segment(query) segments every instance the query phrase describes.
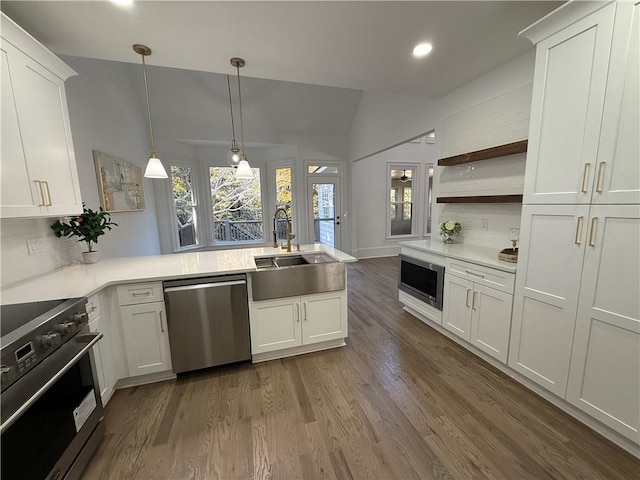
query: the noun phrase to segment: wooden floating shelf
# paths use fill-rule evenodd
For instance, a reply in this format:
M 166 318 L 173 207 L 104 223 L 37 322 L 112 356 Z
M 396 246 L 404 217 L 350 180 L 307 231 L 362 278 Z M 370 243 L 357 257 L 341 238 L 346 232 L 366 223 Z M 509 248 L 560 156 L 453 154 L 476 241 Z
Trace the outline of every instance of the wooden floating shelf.
M 437 197 L 437 203 L 522 203 L 523 195 L 519 194 L 517 195 L 498 195 L 476 196 L 466 196 L 444 197 Z
M 438 161 L 438 166 L 450 166 L 495 158 L 527 152 L 528 139 L 516 142 L 507 144 L 467 153 L 440 159 Z

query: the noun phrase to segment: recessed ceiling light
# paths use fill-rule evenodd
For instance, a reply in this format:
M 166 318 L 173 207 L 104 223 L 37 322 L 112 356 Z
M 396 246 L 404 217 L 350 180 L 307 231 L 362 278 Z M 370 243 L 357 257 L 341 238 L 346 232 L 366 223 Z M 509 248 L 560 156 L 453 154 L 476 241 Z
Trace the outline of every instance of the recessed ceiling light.
M 125 7 L 130 7 L 132 4 L 133 6 L 133 0 L 109 0 L 113 3 L 120 6 Z
M 416 45 L 413 50 L 413 55 L 416 57 L 423 57 L 427 55 L 431 52 L 433 46 L 429 43 L 422 43 L 417 45 Z

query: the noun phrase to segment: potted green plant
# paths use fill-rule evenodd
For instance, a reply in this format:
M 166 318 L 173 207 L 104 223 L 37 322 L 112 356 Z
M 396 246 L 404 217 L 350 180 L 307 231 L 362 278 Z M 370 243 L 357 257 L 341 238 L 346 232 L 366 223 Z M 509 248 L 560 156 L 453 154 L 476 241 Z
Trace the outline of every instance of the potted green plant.
M 443 236 L 443 242 L 447 244 L 452 244 L 462 229 L 462 225 L 458 222 L 454 220 L 448 220 L 440 224 L 440 235 Z
M 87 208 L 83 202 L 83 213 L 79 216 L 71 218 L 60 219 L 50 226 L 57 237 L 79 237 L 79 242 L 86 242 L 88 248 L 88 252 L 82 252 L 85 263 L 96 263 L 99 259 L 99 252 L 94 250 L 94 243 L 97 244 L 100 236 L 104 235 L 107 230 L 112 230 L 112 226 L 118 226 L 117 223 L 112 222 L 110 214 L 101 207 L 96 211 Z

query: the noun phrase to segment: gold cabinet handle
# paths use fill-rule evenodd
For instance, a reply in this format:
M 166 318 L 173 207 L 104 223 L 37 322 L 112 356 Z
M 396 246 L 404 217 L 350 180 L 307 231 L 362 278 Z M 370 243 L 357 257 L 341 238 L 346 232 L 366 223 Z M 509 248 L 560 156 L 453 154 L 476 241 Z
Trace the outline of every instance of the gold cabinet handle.
M 36 180 L 34 180 L 34 184 L 35 182 L 38 186 L 41 201 L 38 205 L 39 207 L 46 206 L 46 204 L 44 200 L 45 198 L 43 189 L 42 185 L 42 181 Z
M 296 310 L 296 321 L 299 322 L 300 322 L 300 314 L 299 307 L 300 307 L 298 303 L 295 304 Z
M 303 302 L 303 317 L 304 321 L 307 321 L 307 313 L 306 302 Z
M 477 291 L 474 291 L 473 293 L 472 310 L 477 310 L 476 307 L 476 305 Z
M 596 183 L 596 192 L 598 193 L 602 193 L 603 189 L 604 175 L 605 161 L 601 161 L 599 165 Z
M 594 245 L 595 247 L 595 238 L 597 227 L 597 218 L 599 217 L 593 217 L 591 220 L 590 232 L 589 237 L 589 246 L 593 247 Z
M 47 195 L 48 201 L 44 206 L 52 206 L 52 203 L 48 181 L 42 181 L 42 182 L 46 188 Z
M 581 192 L 583 193 L 587 193 L 587 181 L 589 173 L 590 165 L 590 163 L 585 163 L 583 173 L 582 183 Z
M 131 292 L 130 296 L 131 295 L 133 297 L 146 297 L 151 295 L 151 291 L 145 291 L 145 292 L 138 293 L 140 292 Z
M 161 332 L 164 332 L 164 328 L 162 319 L 163 315 L 163 311 L 161 309 L 159 312 L 159 319 L 161 330 Z
M 579 216 L 577 222 L 576 227 L 576 231 L 574 243 L 577 245 L 581 245 L 581 240 L 584 217 L 583 216 Z
M 469 302 L 469 294 L 471 293 L 471 289 L 467 289 L 466 298 L 466 307 L 468 308 L 470 307 Z

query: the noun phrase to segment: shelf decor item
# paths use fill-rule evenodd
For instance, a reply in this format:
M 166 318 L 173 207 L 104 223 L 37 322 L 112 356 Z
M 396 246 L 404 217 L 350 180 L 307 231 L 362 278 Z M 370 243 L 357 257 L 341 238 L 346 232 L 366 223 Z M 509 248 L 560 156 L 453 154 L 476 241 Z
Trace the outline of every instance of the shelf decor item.
M 83 256 L 85 263 L 96 263 L 99 259 L 99 253 L 94 248 L 93 244 L 98 242 L 98 238 L 106 233 L 106 230 L 112 230 L 112 226 L 118 226 L 118 224 L 111 221 L 110 214 L 101 207 L 96 211 L 87 208 L 83 202 L 83 212 L 80 216 L 71 218 L 65 218 L 57 220 L 51 227 L 57 237 L 78 237 L 80 242 L 86 242 L 88 248 L 88 252 L 83 252 Z
M 462 225 L 458 222 L 453 220 L 448 220 L 441 223 L 440 226 L 440 234 L 443 238 L 443 242 L 447 244 L 453 244 L 455 239 L 459 233 L 462 229 Z
M 501 250 L 498 255 L 499 260 L 500 260 L 512 263 L 517 263 L 518 257 L 518 249 L 516 246 L 519 240 L 520 228 L 511 228 L 508 232 L 508 237 L 512 244 L 512 248 L 509 248 Z

